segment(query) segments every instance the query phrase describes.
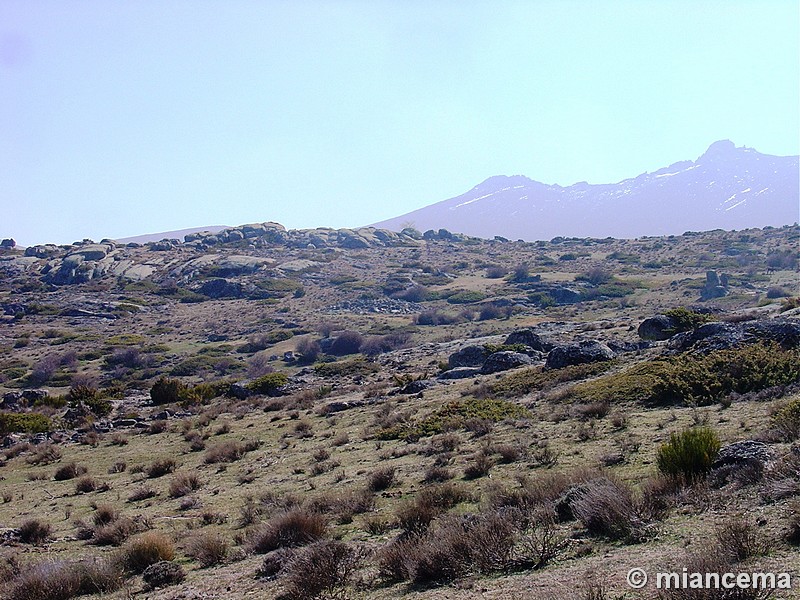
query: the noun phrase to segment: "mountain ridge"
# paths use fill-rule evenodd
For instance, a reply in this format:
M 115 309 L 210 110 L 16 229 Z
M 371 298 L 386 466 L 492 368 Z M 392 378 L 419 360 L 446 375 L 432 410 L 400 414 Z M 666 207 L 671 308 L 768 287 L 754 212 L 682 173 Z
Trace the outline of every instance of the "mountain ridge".
M 798 221 L 798 156 L 785 157 L 762 154 L 751 148 L 737 147 L 730 139 L 715 142 L 696 160 L 682 160 L 662 168 L 614 183 L 591 184 L 584 181 L 567 186 L 539 182 L 522 175 L 499 175 L 488 178 L 465 193 L 372 225 L 397 231 L 410 222 L 420 230 L 443 228 L 468 235 L 489 238 L 497 235 L 528 240 L 547 239 L 558 236 L 631 238 L 646 235 L 668 235 L 694 231 L 787 225 Z

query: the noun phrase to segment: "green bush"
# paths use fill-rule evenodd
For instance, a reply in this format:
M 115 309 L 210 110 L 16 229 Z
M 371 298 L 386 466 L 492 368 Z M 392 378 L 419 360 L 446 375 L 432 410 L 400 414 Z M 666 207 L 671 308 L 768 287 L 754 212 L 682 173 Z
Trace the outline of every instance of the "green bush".
M 484 292 L 472 290 L 474 291 L 459 291 L 447 297 L 447 302 L 451 304 L 463 304 L 479 302 L 485 299 L 487 296 Z
M 0 434 L 17 433 L 43 433 L 51 430 L 51 423 L 48 417 L 39 413 L 18 413 L 0 412 Z
M 665 311 L 665 316 L 669 317 L 676 325 L 674 331 L 675 333 L 692 330 L 700 326 L 713 320 L 711 315 L 696 312 L 683 307 L 679 307 Z
M 160 377 L 153 385 L 150 391 L 150 396 L 153 404 L 158 405 L 176 403 L 182 400 L 187 388 L 185 384 L 178 380 L 165 377 Z
M 637 401 L 658 405 L 677 404 L 707 405 L 721 400 L 732 392 L 742 394 L 780 385 L 790 384 L 800 379 L 800 349 L 785 350 L 775 343 L 755 344 L 713 352 L 706 355 L 683 354 L 678 356 L 641 363 L 621 373 L 617 373 L 575 385 L 570 392 L 572 398 L 586 402 L 614 402 Z
M 791 441 L 800 438 L 800 398 L 795 398 L 776 412 L 772 418 L 772 426 L 780 435 L 785 441 Z
M 657 456 L 657 466 L 662 473 L 675 477 L 682 476 L 689 480 L 695 480 L 703 477 L 707 474 L 718 454 L 720 447 L 720 442 L 718 436 L 711 428 L 705 427 L 687 429 L 679 433 L 672 433 L 669 441 L 659 448 Z
M 247 388 L 257 393 L 270 395 L 276 393 L 278 389 L 286 385 L 288 382 L 287 376 L 282 373 L 276 372 L 274 373 L 270 373 L 258 378 L 247 384 Z

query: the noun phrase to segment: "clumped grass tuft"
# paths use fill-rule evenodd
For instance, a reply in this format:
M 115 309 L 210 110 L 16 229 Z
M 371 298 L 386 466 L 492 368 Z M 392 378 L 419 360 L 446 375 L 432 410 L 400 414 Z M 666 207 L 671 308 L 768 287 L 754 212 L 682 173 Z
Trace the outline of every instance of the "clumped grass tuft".
M 367 479 L 367 486 L 370 491 L 375 492 L 383 491 L 389 488 L 395 482 L 396 470 L 394 467 L 382 467 L 372 472 Z
M 258 528 L 252 536 L 250 542 L 251 551 L 262 554 L 281 548 L 302 546 L 322 538 L 327 530 L 327 521 L 321 514 L 298 508 L 277 515 Z
M 170 458 L 155 460 L 146 470 L 147 478 L 157 478 L 173 472 L 177 466 L 176 460 Z
M 201 488 L 202 483 L 198 474 L 193 472 L 188 473 L 179 473 L 175 475 L 170 483 L 169 489 L 169 493 L 172 498 L 177 498 L 185 496 Z
M 161 561 L 172 561 L 175 553 L 173 541 L 160 532 L 150 531 L 131 539 L 117 554 L 118 563 L 124 571 L 134 574 L 140 574 L 149 566 Z
M 196 560 L 204 568 L 218 565 L 224 562 L 228 554 L 230 546 L 228 541 L 222 534 L 216 533 L 200 533 L 189 540 L 187 547 L 187 554 Z

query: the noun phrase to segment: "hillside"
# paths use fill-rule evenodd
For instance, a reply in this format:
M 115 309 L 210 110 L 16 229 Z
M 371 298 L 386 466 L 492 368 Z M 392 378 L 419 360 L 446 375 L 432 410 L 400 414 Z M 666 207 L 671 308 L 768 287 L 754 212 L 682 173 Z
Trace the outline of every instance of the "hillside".
M 630 568 L 786 573 L 800 583 L 800 315 L 798 261 L 799 226 L 696 232 L 634 239 L 558 237 L 542 242 L 487 240 L 447 231 L 397 233 L 379 228 L 288 230 L 276 223 L 259 223 L 142 244 L 110 241 L 0 249 L 0 599 L 9 600 L 79 597 L 177 599 L 221 598 L 484 599 L 685 599 L 682 591 L 633 590 L 625 581 Z M 675 450 L 679 435 L 688 436 L 699 452 Z M 779 588 L 771 598 L 796 598 L 796 592 Z
M 583 182 L 566 187 L 541 183 L 520 175 L 492 177 L 462 195 L 374 224 L 378 227 L 399 231 L 409 223 L 419 230 L 443 228 L 473 236 L 490 238 L 497 235 L 512 239 L 547 240 L 557 236 L 634 238 L 645 235 L 677 235 L 687 231 L 724 230 L 786 225 L 798 222 L 800 202 L 798 156 L 781 157 L 762 154 L 753 149 L 738 147 L 728 140 L 716 142 L 695 161 L 687 160 L 613 184 L 590 184 Z

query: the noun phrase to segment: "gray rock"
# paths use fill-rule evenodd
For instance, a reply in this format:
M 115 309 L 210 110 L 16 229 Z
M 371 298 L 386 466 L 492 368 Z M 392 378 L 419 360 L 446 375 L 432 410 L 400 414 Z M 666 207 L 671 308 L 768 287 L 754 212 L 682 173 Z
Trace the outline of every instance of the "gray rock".
M 243 295 L 243 289 L 241 284 L 236 282 L 231 282 L 225 279 L 213 279 L 206 282 L 199 287 L 197 291 L 201 294 L 213 299 L 230 298 L 241 298 Z
M 548 355 L 545 367 L 550 369 L 557 368 L 561 368 L 573 365 L 612 360 L 614 357 L 614 353 L 607 345 L 597 341 L 584 341 L 577 344 L 555 347 Z
M 161 561 L 147 567 L 144 571 L 142 576 L 148 590 L 175 584 L 182 582 L 185 577 L 185 572 L 183 568 L 180 564 L 169 561 Z
M 36 389 L 27 389 L 22 391 L 22 397 L 30 403 L 32 403 L 45 398 L 49 395 L 46 390 Z
M 488 374 L 503 371 L 522 366 L 530 365 L 533 361 L 531 357 L 526 354 L 509 351 L 496 352 L 487 357 L 481 368 L 481 373 Z
M 431 380 L 417 380 L 411 382 L 399 389 L 396 393 L 404 395 L 407 395 L 419 393 L 433 386 L 434 382 Z
M 487 357 L 487 352 L 483 346 L 475 345 L 470 345 L 450 355 L 448 359 L 448 365 L 451 369 L 459 367 L 481 367 Z
M 555 345 L 543 339 L 531 329 L 521 329 L 510 333 L 503 344 L 507 345 L 522 344 L 530 347 L 534 350 L 541 352 L 549 352 Z
M 18 391 L 9 391 L 11 392 L 6 392 L 3 396 L 2 402 L 0 402 L 0 407 L 6 410 L 13 410 L 19 407 L 19 403 L 23 398 L 22 392 Z
M 325 408 L 325 412 L 328 414 L 339 412 L 353 408 L 358 407 L 364 406 L 366 402 L 362 400 L 354 400 L 350 401 L 337 401 L 328 403 Z
M 232 383 L 229 389 L 229 394 L 235 398 L 241 400 L 246 399 L 254 395 L 253 391 L 246 386 L 252 381 L 248 380 Z
M 460 379 L 474 377 L 481 374 L 481 367 L 456 367 L 447 370 L 438 375 L 438 379 L 447 380 Z
M 665 315 L 658 315 L 644 320 L 638 327 L 638 334 L 642 339 L 649 340 L 655 340 L 659 341 L 666 340 L 673 336 L 675 333 L 676 324 L 674 320 Z
M 718 468 L 728 465 L 733 465 L 742 466 L 748 464 L 761 463 L 762 465 L 772 459 L 773 453 L 769 446 L 765 443 L 752 440 L 747 440 L 726 445 L 721 448 L 712 468 Z

